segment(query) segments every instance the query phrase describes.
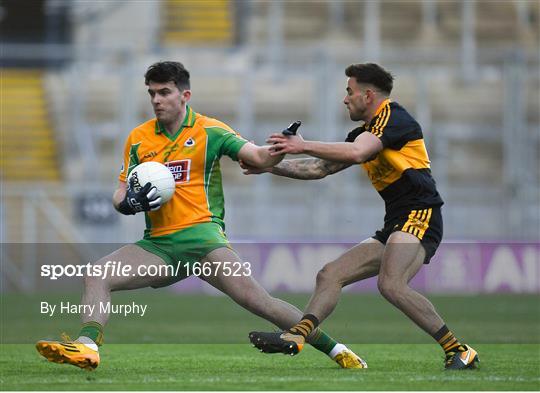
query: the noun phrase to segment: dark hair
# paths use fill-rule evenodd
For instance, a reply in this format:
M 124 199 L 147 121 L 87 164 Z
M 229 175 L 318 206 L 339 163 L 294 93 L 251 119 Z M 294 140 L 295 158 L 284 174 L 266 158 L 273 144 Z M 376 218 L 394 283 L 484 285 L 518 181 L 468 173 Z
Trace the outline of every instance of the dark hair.
M 344 74 L 349 78 L 354 77 L 357 83 L 371 84 L 389 96 L 393 87 L 393 76 L 383 68 L 377 64 L 373 63 L 365 63 L 361 64 L 353 64 L 347 67 Z
M 145 83 L 147 86 L 150 82 L 165 83 L 173 81 L 180 91 L 182 91 L 190 88 L 190 73 L 185 68 L 183 64 L 179 62 L 167 61 L 163 61 L 161 62 L 157 62 L 149 66 L 145 74 Z

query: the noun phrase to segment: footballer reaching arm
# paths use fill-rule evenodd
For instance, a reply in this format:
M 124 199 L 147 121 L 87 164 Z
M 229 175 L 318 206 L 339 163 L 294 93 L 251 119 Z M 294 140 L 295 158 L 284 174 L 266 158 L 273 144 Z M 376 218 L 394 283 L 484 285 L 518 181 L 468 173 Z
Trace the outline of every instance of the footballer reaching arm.
M 304 158 L 300 159 L 284 160 L 278 164 L 269 168 L 259 169 L 248 166 L 244 162 L 240 162 L 241 166 L 244 170 L 244 174 L 258 174 L 267 172 L 275 175 L 303 180 L 310 180 L 321 179 L 327 176 L 338 172 L 351 166 L 352 164 L 341 163 L 325 160 L 318 158 Z
M 330 161 L 318 158 L 306 158 L 302 159 L 285 160 L 270 169 L 270 173 L 280 176 L 304 180 L 321 179 L 327 176 L 338 172 L 351 166 L 351 164 L 342 163 Z
M 383 145 L 380 139 L 376 136 L 366 132 L 359 135 L 354 142 L 337 142 L 331 143 L 315 141 L 306 141 L 299 135 L 289 136 L 285 136 L 281 134 L 272 134 L 266 142 L 272 144 L 270 155 L 293 154 L 306 154 L 326 160 L 338 162 L 351 165 L 365 162 L 369 160 L 383 149 Z

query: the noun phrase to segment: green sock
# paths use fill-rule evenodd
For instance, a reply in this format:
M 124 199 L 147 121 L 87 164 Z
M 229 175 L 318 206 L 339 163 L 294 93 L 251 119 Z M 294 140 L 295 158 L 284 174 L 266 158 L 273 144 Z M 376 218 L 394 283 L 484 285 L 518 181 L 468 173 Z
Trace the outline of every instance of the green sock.
M 338 344 L 333 338 L 328 335 L 323 331 L 321 329 L 317 328 L 312 334 L 309 340 L 309 344 L 310 344 L 315 348 L 320 351 L 328 355 L 329 355 L 332 349 Z
M 91 321 L 83 324 L 79 333 L 79 337 L 83 336 L 87 337 L 91 339 L 100 347 L 103 343 L 103 326 L 97 322 Z

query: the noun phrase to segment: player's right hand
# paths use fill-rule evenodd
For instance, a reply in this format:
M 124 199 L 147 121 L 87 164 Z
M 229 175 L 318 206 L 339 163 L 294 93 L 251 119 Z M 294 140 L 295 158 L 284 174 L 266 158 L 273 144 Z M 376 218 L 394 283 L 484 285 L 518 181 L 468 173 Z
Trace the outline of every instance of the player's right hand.
M 242 169 L 243 169 L 243 175 L 260 174 L 268 172 L 269 172 L 269 168 L 259 168 L 248 165 L 248 164 L 241 160 L 239 160 L 239 164 Z
M 146 211 L 154 211 L 160 208 L 162 203 L 162 198 L 158 195 L 157 188 L 149 182 L 144 185 L 143 187 L 138 190 L 136 188 L 132 177 L 129 182 L 125 197 L 118 207 L 119 212 L 126 215 L 133 215 L 139 212 Z

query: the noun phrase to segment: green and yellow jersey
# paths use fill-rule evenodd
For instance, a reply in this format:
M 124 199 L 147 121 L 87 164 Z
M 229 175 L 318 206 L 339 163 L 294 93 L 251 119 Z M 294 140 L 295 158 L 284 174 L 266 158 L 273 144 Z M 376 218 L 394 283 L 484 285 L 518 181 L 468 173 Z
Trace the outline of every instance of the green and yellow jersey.
M 131 131 L 125 145 L 123 166 L 119 177 L 119 181 L 125 181 L 131 171 L 136 165 L 148 161 L 157 161 L 167 166 L 173 174 L 176 182 L 176 189 L 172 199 L 163 205 L 159 210 L 146 213 L 146 224 L 145 237 L 167 235 L 199 223 L 215 222 L 224 227 L 224 199 L 222 185 L 222 178 L 219 160 L 224 154 L 236 161 L 239 150 L 247 141 L 227 125 L 219 121 L 197 113 L 187 106 L 186 116 L 182 125 L 175 135 L 169 136 L 155 118 L 140 125 Z
M 421 209 L 432 207 L 441 206 L 443 202 L 436 188 L 435 182 L 431 174 L 430 162 L 425 145 L 421 128 L 412 116 L 399 104 L 388 99 L 381 104 L 371 122 L 363 125 L 350 132 L 346 138 L 346 142 L 354 142 L 357 136 L 364 132 L 369 132 L 380 138 L 384 148 L 372 159 L 362 164 L 368 175 L 374 187 L 385 201 L 386 209 L 385 221 L 412 209 Z

